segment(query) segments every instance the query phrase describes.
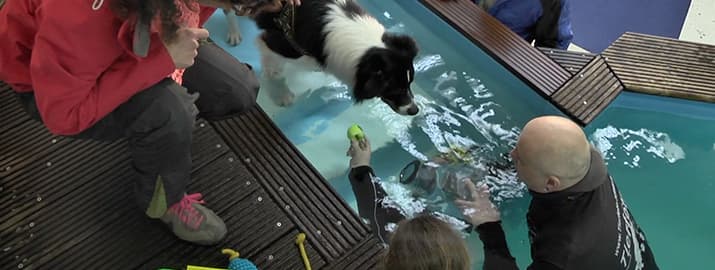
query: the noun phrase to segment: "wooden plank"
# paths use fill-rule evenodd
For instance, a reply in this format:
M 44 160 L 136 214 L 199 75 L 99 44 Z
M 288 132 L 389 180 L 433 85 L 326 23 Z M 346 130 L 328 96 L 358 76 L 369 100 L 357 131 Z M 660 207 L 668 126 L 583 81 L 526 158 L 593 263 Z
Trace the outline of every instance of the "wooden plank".
M 576 74 L 587 64 L 596 56 L 590 53 L 569 51 L 550 48 L 539 48 L 543 53 L 560 65 L 566 70 L 573 74 Z
M 297 228 L 283 212 L 281 208 L 262 190 L 258 184 L 246 185 L 242 183 L 247 177 L 241 177 L 244 179 L 235 179 L 228 181 L 228 185 L 218 185 L 219 189 L 230 188 L 232 192 L 215 192 L 226 196 L 212 199 L 212 202 L 218 202 L 222 205 L 216 206 L 217 214 L 225 216 L 226 228 L 230 228 L 226 240 L 212 248 L 203 247 L 183 242 L 177 243 L 158 254 L 149 261 L 142 264 L 141 269 L 154 269 L 168 266 L 174 269 L 181 269 L 189 264 L 211 266 L 221 266 L 227 264 L 227 258 L 219 252 L 221 248 L 228 247 L 238 250 L 243 258 L 247 258 L 255 262 L 262 269 L 283 269 L 269 261 L 265 261 L 261 255 L 264 250 L 271 249 L 287 253 L 295 250 L 293 246 L 276 243 L 287 234 L 292 234 Z M 319 254 L 314 255 L 316 261 L 323 261 Z M 299 261 L 299 257 L 296 252 L 293 261 Z M 238 198 L 231 198 L 234 194 Z M 230 184 L 237 187 L 231 188 Z
M 614 100 L 619 93 L 623 90 L 623 86 L 602 57 L 597 56 L 587 64 L 584 68 L 553 95 L 553 102 L 557 104 L 566 114 L 582 125 L 587 125 Z
M 624 86 L 629 91 L 708 102 L 715 102 L 715 89 L 712 85 L 713 74 L 715 74 L 715 46 L 635 33 L 625 33 L 602 53 L 604 57 Z
M 3 167 L 0 184 L 0 264 L 15 269 L 76 269 L 95 268 L 126 269 L 155 269 L 161 265 L 182 269 L 188 264 L 226 266 L 226 257 L 218 252 L 219 248 L 193 245 L 179 240 L 158 221 L 148 219 L 134 204 L 131 180 L 133 174 L 125 140 L 107 143 L 51 136 L 37 121 L 30 120 L 19 106 L 0 107 L 0 113 L 22 119 L 21 124 L 0 134 L 0 146 L 3 150 L 0 163 Z M 256 261 L 261 269 L 285 269 L 285 265 L 297 265 L 302 262 L 295 246 L 286 244 L 301 229 L 287 216 L 283 205 L 277 205 L 209 124 L 200 120 L 194 133 L 192 182 L 187 189 L 191 192 L 201 191 L 208 206 L 224 219 L 229 229 L 226 239 L 219 245 L 239 249 L 243 256 Z M 319 243 L 309 239 L 307 247 L 314 265 L 321 267 L 325 261 L 312 245 Z M 269 253 L 279 254 L 282 259 L 275 261 L 265 260 L 262 256 Z M 0 96 L 4 99 L 15 98 L 7 87 L 3 87 Z
M 112 144 L 65 139 L 57 143 L 28 140 L 16 142 L 22 146 L 42 145 L 41 157 L 30 162 L 26 166 L 12 169 L 12 173 L 2 178 L 0 193 L 4 204 L 0 226 L 0 247 L 9 256 L 0 256 L 0 263 L 31 269 L 55 268 L 62 269 L 81 269 L 91 266 L 111 265 L 121 269 L 136 269 L 144 261 L 154 258 L 167 259 L 160 264 L 179 266 L 192 259 L 196 262 L 225 262 L 222 256 L 207 256 L 216 249 L 192 245 L 179 241 L 159 223 L 148 219 L 135 207 L 132 198 L 131 171 L 125 142 L 121 141 Z M 224 244 L 253 251 L 243 252 L 245 256 L 256 255 L 279 239 L 282 234 L 295 228 L 279 206 L 272 202 L 266 193 L 258 191 L 260 187 L 237 160 L 235 154 L 228 152 L 228 147 L 216 148 L 221 142 L 209 125 L 196 131 L 194 148 L 211 149 L 221 155 L 205 154 L 194 156 L 193 181 L 188 190 L 202 190 L 211 208 L 223 217 L 231 230 Z M 0 141 L 7 141 L 8 137 L 19 137 L 13 132 L 0 134 Z M 186 251 L 178 257 L 176 250 Z M 21 154 L 10 158 L 24 158 Z M 254 196 L 264 196 L 261 201 Z M 323 260 L 316 254 L 316 261 Z M 35 132 L 47 132 L 40 129 Z M 36 122 L 28 124 L 40 125 Z
M 293 230 L 283 236 L 272 245 L 255 256 L 255 263 L 260 266 L 259 269 L 275 269 L 279 270 L 286 269 L 305 269 L 299 249 L 296 243 L 295 244 L 297 234 L 301 231 Z M 308 238 L 306 240 L 306 250 L 312 269 L 322 269 L 326 263 L 312 244 L 312 239 Z
M 570 73 L 537 49 L 533 47 L 497 20 L 469 0 L 455 0 L 451 1 L 433 0 L 419 0 L 426 6 L 483 49 L 533 88 L 544 97 L 548 97 L 552 94 L 571 77 Z
M 381 254 L 385 251 L 383 244 L 374 237 L 366 238 L 366 239 L 354 248 L 351 252 L 347 252 L 342 258 L 338 259 L 332 264 L 327 266 L 326 269 L 337 270 L 348 270 L 377 269 L 377 268 Z
M 262 185 L 277 202 L 290 208 L 289 215 L 302 228 L 309 238 L 320 243 L 315 248 L 330 261 L 340 256 L 369 235 L 368 228 L 314 168 L 287 139 L 260 108 L 256 108 L 239 118 L 214 123 L 218 131 Z

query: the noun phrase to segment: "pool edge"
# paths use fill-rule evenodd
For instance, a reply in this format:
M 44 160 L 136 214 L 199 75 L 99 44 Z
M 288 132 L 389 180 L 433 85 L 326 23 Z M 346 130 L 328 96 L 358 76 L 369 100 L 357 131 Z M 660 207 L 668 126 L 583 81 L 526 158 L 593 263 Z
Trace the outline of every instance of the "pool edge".
M 535 48 L 469 0 L 420 0 L 419 2 L 511 71 L 540 95 L 582 126 L 586 126 L 610 105 L 622 91 L 626 91 L 714 103 L 715 99 L 715 89 L 708 89 L 703 82 L 709 74 L 715 74 L 715 61 L 707 62 L 705 56 L 715 55 L 715 46 L 628 32 L 624 34 L 601 54 L 583 54 L 554 49 Z M 629 69 L 628 64 L 638 65 L 638 69 Z M 682 70 L 696 72 L 683 74 Z

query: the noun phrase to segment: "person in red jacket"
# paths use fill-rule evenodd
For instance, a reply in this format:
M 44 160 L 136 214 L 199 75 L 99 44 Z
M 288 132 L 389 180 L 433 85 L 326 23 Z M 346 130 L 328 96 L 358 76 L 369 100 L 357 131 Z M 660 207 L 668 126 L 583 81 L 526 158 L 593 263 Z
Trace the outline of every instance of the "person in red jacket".
M 33 118 L 41 121 L 53 134 L 108 142 L 126 137 L 135 173 L 135 195 L 140 207 L 149 217 L 163 220 L 180 239 L 199 244 L 215 244 L 227 234 L 225 224 L 216 214 L 204 206 L 200 193 L 186 195 L 186 187 L 190 180 L 192 129 L 197 115 L 212 120 L 234 115 L 254 106 L 259 85 L 252 68 L 240 62 L 215 45 L 199 45 L 199 41 L 208 37 L 210 33 L 201 27 L 217 7 L 240 10 L 245 6 L 256 12 L 254 4 L 272 2 L 268 0 L 244 0 L 241 7 L 234 6 L 230 0 L 15 0 L 6 2 L 0 14 L 0 79 L 11 85 L 25 108 Z

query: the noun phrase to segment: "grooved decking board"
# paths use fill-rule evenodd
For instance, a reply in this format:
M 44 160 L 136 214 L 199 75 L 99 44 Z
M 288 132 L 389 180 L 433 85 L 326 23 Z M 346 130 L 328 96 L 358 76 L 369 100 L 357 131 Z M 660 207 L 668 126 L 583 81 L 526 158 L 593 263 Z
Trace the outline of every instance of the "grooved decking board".
M 596 56 L 590 53 L 578 52 L 573 51 L 563 50 L 548 48 L 539 48 L 542 52 L 572 74 L 576 74 L 587 64 Z
M 715 46 L 635 33 L 625 33 L 607 49 L 602 54 L 617 76 L 629 91 L 709 102 L 715 102 L 715 88 L 712 83 L 715 73 Z
M 148 219 L 135 206 L 132 193 L 130 159 L 125 141 L 106 143 L 53 136 L 40 124 L 27 116 L 8 87 L 0 81 L 0 115 L 8 117 L 0 118 L 0 162 L 0 265 L 25 269 L 155 269 L 159 267 L 182 269 L 188 264 L 221 267 L 227 266 L 227 258 L 219 252 L 221 248 L 230 247 L 238 250 L 244 258 L 252 259 L 261 269 L 300 269 L 304 266 L 294 239 L 299 232 L 307 232 L 306 248 L 314 270 L 341 263 L 337 260 L 349 255 L 362 262 L 373 262 L 381 247 L 377 245 L 365 246 L 364 242 L 377 241 L 367 228 L 261 110 L 257 108 L 243 116 L 217 123 L 219 134 L 211 123 L 198 121 L 194 135 L 192 182 L 187 190 L 203 193 L 208 206 L 224 218 L 229 231 L 226 240 L 213 247 L 196 246 L 177 240 L 160 222 Z M 371 269 L 375 263 L 347 265 L 342 269 Z M 247 148 L 237 148 L 237 140 L 252 143 Z
M 362 242 L 356 247 L 354 252 L 347 253 L 341 258 L 336 260 L 336 263 L 326 268 L 327 269 L 335 270 L 354 269 L 373 269 L 377 267 L 377 264 L 382 252 L 382 243 L 378 241 L 376 237 L 371 237 Z
M 308 238 L 318 242 L 316 249 L 330 261 L 339 257 L 365 238 L 372 237 L 367 227 L 314 168 L 305 159 L 300 153 L 287 139 L 260 108 L 256 108 L 236 118 L 214 123 L 217 130 L 231 146 L 246 166 L 261 182 L 266 190 L 282 205 L 288 208 L 288 213 L 300 227 L 304 228 Z
M 608 66 L 605 60 L 601 57 L 597 56 L 586 65 L 583 69 L 552 96 L 554 102 L 558 104 L 562 110 L 582 125 L 588 124 L 602 111 L 610 104 L 623 89 L 623 87 Z

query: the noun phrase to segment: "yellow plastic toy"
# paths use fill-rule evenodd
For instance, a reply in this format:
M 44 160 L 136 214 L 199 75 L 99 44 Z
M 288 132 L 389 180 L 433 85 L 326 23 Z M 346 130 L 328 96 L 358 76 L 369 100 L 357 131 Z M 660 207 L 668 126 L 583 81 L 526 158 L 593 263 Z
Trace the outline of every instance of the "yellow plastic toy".
M 250 261 L 246 259 L 239 258 L 239 254 L 238 252 L 231 249 L 223 249 L 222 252 L 224 254 L 229 255 L 230 264 L 229 265 L 228 269 L 231 270 L 257 270 L 257 267 Z
M 306 270 L 311 270 L 311 266 L 310 263 L 305 247 L 304 243 L 306 239 L 306 237 L 305 233 L 299 233 L 296 238 L 296 243 L 298 246 L 300 250 L 301 256 L 303 260 Z
M 222 252 L 224 254 L 229 255 L 230 265 L 229 263 L 228 269 L 224 268 L 217 268 L 201 266 L 189 265 L 187 266 L 187 270 L 257 270 L 257 267 L 251 262 L 245 259 L 239 258 L 239 253 L 231 249 L 223 249 Z M 310 263 L 305 247 L 304 243 L 306 239 L 306 235 L 303 233 L 299 233 L 296 238 L 296 243 L 300 250 L 301 257 L 304 263 L 306 270 L 312 270 Z M 162 268 L 158 270 L 171 270 L 166 268 Z
M 187 268 L 187 270 L 228 270 L 224 268 L 216 268 L 208 267 L 198 266 L 188 265 Z
M 245 259 L 239 258 L 240 254 L 234 250 L 230 249 L 223 249 L 222 252 L 224 254 L 229 255 L 230 262 L 228 268 L 229 269 L 223 268 L 216 268 L 200 266 L 188 265 L 186 270 L 257 270 L 257 267 L 250 261 Z

